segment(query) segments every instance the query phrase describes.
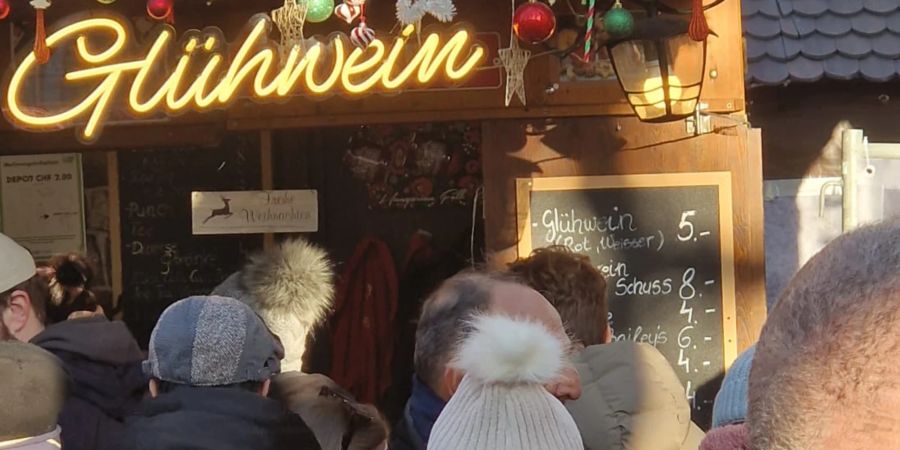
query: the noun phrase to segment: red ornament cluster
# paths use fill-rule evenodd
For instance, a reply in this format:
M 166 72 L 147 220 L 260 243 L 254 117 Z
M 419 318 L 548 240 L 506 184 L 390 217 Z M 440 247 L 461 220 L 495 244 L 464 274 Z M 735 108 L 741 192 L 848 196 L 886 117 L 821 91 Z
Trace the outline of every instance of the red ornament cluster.
M 552 37 L 556 29 L 557 23 L 556 18 L 551 8 L 544 3 L 535 1 L 530 1 L 516 8 L 513 20 L 513 30 L 515 34 L 520 40 L 529 44 L 535 44 L 543 42 Z

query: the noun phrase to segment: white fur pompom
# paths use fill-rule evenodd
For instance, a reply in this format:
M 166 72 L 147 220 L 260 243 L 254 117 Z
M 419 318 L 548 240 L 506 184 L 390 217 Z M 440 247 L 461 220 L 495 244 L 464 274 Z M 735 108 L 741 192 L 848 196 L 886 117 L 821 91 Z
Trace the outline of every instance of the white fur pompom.
M 472 377 L 485 383 L 529 383 L 542 384 L 550 381 L 556 377 L 562 369 L 565 357 L 563 343 L 541 324 L 525 320 L 496 315 L 476 317 L 473 321 L 474 331 L 460 344 L 459 353 L 451 365 Z
M 284 242 L 276 249 L 264 252 L 253 257 L 240 273 L 240 283 L 250 295 L 250 306 L 260 315 L 272 332 L 279 336 L 285 348 L 285 357 L 282 363 L 282 370 L 300 370 L 309 332 L 325 318 L 332 308 L 334 291 L 332 266 L 324 250 L 302 239 L 295 239 Z
M 290 315 L 309 326 L 317 324 L 331 308 L 334 292 L 332 267 L 326 252 L 317 246 L 302 239 L 292 239 L 284 242 L 276 249 L 255 255 L 242 271 L 242 281 L 255 300 L 258 311 L 262 311 Z

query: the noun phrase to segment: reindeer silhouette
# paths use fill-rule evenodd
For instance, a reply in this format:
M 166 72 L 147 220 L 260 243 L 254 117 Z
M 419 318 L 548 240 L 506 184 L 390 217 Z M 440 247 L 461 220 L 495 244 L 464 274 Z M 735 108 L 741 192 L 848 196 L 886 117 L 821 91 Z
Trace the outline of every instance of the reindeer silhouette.
M 212 210 L 210 215 L 202 222 L 205 224 L 215 217 L 230 217 L 234 214 L 231 212 L 230 203 L 231 199 L 222 196 L 221 198 L 224 204 L 224 208 L 214 209 Z

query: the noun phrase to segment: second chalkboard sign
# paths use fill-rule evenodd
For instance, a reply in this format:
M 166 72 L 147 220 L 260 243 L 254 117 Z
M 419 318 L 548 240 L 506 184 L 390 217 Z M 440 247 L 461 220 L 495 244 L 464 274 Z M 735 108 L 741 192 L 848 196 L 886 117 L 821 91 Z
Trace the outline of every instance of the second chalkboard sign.
M 735 301 L 730 173 L 676 174 L 518 179 L 518 206 L 521 235 L 518 255 L 527 256 L 535 248 L 559 245 L 588 256 L 607 279 L 610 314 L 608 318 L 616 339 L 652 344 L 665 355 L 682 381 L 697 424 L 708 424 L 719 378 L 736 355 Z M 598 327 L 605 326 L 598 317 Z
M 187 296 L 207 293 L 243 264 L 246 254 L 261 247 L 262 239 L 258 236 L 196 236 L 192 235 L 191 192 L 201 190 L 255 190 L 260 188 L 261 174 L 258 146 L 254 139 L 244 136 L 235 136 L 221 147 L 214 149 L 168 149 L 125 151 L 118 153 L 123 283 L 122 302 L 126 321 L 141 344 L 145 346 L 158 317 L 169 304 Z

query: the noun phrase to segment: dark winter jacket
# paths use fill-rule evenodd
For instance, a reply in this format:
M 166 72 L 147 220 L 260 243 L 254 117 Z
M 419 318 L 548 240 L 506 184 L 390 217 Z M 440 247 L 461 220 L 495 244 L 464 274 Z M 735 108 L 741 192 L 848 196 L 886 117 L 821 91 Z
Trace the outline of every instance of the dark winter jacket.
M 412 394 L 406 405 L 403 417 L 394 430 L 389 450 L 425 450 L 433 426 L 445 406 L 445 402 L 439 397 L 423 382 L 418 377 L 414 375 Z
M 147 386 L 140 365 L 143 355 L 133 337 L 123 323 L 109 321 L 104 317 L 65 321 L 51 326 L 32 339 L 32 343 L 54 354 L 62 361 L 70 382 L 70 392 L 59 419 L 66 450 L 115 450 L 111 444 L 118 440 L 124 426 L 124 420 L 137 406 Z
M 209 388 L 178 386 L 156 398 L 148 399 L 141 404 L 135 417 L 130 421 L 118 450 L 321 450 L 315 437 L 299 416 L 287 412 L 279 402 L 239 388 Z

